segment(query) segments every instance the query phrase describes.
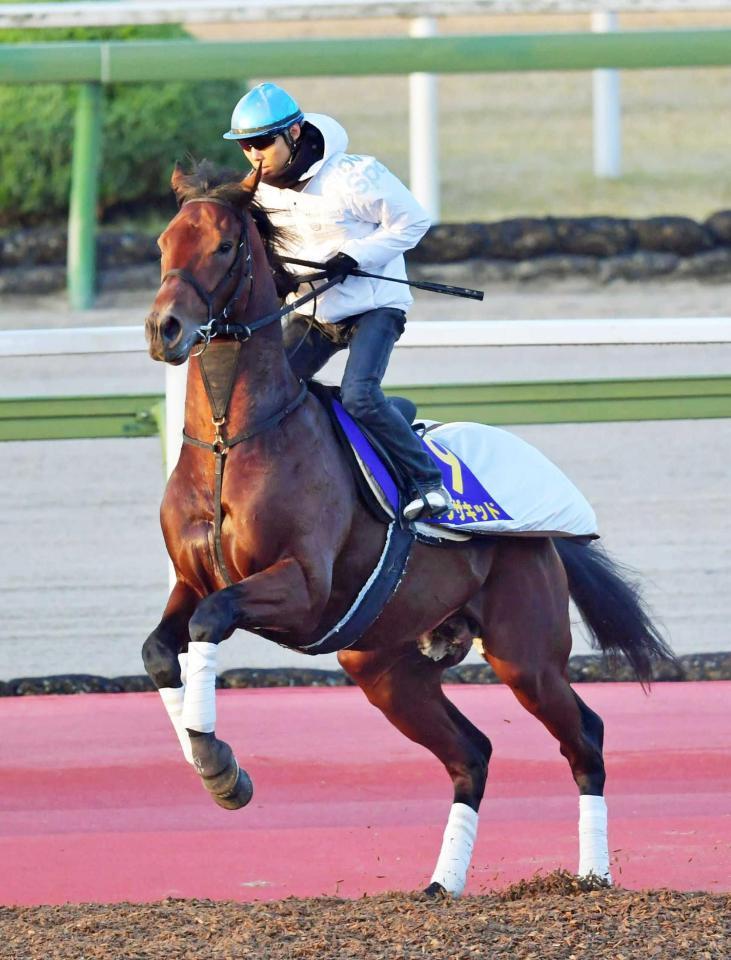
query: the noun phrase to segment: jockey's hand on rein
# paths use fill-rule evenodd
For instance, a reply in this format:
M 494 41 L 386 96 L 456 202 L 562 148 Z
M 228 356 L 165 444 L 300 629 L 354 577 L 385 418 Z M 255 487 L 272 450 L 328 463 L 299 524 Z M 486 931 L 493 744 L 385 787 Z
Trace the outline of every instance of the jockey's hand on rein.
M 347 254 L 340 252 L 325 262 L 324 267 L 328 280 L 332 280 L 339 279 L 342 283 L 358 266 L 358 262 Z

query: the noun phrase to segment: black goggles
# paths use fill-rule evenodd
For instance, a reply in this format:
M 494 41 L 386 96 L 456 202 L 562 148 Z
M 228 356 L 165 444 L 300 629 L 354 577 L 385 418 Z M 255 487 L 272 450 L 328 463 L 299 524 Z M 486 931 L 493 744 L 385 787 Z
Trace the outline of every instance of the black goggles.
M 276 133 L 268 134 L 252 138 L 239 139 L 237 142 L 243 151 L 262 150 L 272 146 L 281 134 L 278 132 Z

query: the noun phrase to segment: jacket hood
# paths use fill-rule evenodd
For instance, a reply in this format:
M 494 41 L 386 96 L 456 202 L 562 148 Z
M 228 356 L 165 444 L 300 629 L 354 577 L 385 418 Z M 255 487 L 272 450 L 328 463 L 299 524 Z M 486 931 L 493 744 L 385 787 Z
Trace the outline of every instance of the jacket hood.
M 324 154 L 322 158 L 314 163 L 299 179 L 308 179 L 315 175 L 334 154 L 346 151 L 348 143 L 348 136 L 344 128 L 334 119 L 325 115 L 306 113 L 304 119 L 320 130 L 324 140 Z

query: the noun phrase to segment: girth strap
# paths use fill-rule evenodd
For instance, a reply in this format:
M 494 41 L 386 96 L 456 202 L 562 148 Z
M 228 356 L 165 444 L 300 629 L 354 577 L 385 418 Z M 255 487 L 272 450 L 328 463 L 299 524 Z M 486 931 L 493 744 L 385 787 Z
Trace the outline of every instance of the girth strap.
M 350 608 L 337 623 L 320 639 L 306 646 L 297 648 L 302 652 L 312 655 L 335 652 L 353 646 L 375 622 L 396 590 L 404 574 L 415 538 L 410 529 L 400 527 L 396 521 L 388 526 L 384 548 L 377 564 Z
M 214 504 L 214 544 L 216 561 L 219 571 L 227 586 L 234 585 L 228 569 L 223 552 L 221 537 L 223 513 L 222 506 L 222 489 L 224 469 L 224 458 L 230 449 L 241 442 L 250 439 L 275 427 L 302 404 L 308 395 L 307 384 L 302 381 L 300 390 L 295 399 L 268 418 L 229 439 L 220 436 L 221 421 L 214 421 L 217 433 L 212 444 L 191 436 L 183 430 L 183 443 L 195 446 L 211 451 L 215 458 Z

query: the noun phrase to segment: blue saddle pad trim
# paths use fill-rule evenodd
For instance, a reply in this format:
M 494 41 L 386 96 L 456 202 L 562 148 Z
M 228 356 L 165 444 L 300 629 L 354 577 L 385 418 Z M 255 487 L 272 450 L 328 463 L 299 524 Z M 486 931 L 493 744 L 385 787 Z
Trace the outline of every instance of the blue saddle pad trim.
M 453 510 L 439 517 L 422 521 L 436 526 L 444 524 L 452 528 L 477 522 L 483 523 L 498 520 L 509 520 L 513 519 L 496 501 L 464 462 L 432 436 L 427 434 L 419 440 L 423 447 L 442 474 L 442 478 L 453 499 Z M 399 514 L 399 496 L 396 484 L 369 441 L 357 424 L 337 400 L 332 401 L 333 410 L 349 442 L 381 488 L 394 513 Z
M 366 465 L 383 492 L 394 513 L 398 513 L 399 494 L 397 486 L 394 480 L 375 451 L 372 445 L 360 428 L 338 400 L 333 398 L 332 403 L 333 410 L 349 442 L 360 458 Z

